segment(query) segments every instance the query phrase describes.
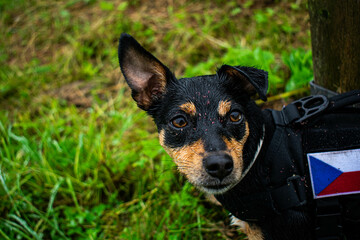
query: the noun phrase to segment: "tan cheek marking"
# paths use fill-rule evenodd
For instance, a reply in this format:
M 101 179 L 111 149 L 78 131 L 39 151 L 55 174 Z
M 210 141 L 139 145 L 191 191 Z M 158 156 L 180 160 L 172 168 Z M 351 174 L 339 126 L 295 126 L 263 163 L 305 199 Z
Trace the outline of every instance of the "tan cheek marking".
M 227 101 L 220 101 L 218 107 L 218 111 L 219 115 L 223 117 L 227 115 L 226 114 L 230 111 L 231 107 L 231 102 L 226 100 Z
M 165 139 L 165 131 L 166 130 L 162 129 L 159 134 L 159 141 L 161 146 L 166 150 L 165 147 L 164 143 Z
M 186 176 L 190 182 L 196 182 L 197 178 L 202 171 L 202 160 L 205 153 L 203 142 L 199 140 L 190 145 L 178 148 L 171 148 L 165 145 L 165 131 L 161 130 L 159 135 L 160 143 L 165 150 L 174 161 L 176 164 L 180 172 Z
M 194 104 L 195 103 L 189 102 L 185 103 L 180 106 L 181 111 L 182 109 L 183 111 L 191 116 L 195 116 L 196 112 L 196 108 Z
M 227 146 L 228 150 L 229 152 L 230 150 L 230 154 L 233 159 L 234 163 L 236 177 L 240 177 L 241 175 L 242 170 L 243 166 L 243 151 L 244 145 L 249 135 L 249 128 L 248 123 L 249 122 L 245 121 L 245 133 L 243 138 L 239 141 L 238 141 L 234 139 L 229 140 L 225 138 L 224 140 Z

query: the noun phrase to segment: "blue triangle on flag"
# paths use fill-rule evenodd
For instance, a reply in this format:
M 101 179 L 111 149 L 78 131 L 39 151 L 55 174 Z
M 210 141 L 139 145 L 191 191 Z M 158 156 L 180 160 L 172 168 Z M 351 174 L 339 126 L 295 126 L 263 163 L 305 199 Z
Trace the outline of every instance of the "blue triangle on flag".
M 317 195 L 323 190 L 338 177 L 342 174 L 342 171 L 341 171 L 326 163 L 310 155 L 309 154 L 309 158 L 311 166 L 312 179 L 314 188 L 315 195 Z

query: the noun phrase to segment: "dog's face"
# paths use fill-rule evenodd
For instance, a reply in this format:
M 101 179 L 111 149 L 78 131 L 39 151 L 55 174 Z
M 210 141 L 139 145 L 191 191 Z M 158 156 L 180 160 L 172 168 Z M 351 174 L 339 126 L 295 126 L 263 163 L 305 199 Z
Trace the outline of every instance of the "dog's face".
M 202 76 L 190 78 L 176 79 L 169 69 L 143 48 L 130 35 L 124 34 L 120 37 L 119 54 L 119 59 L 121 70 L 132 91 L 132 95 L 139 107 L 148 112 L 153 118 L 158 128 L 160 143 L 175 162 L 180 172 L 185 175 L 190 182 L 203 191 L 214 194 L 224 193 L 238 183 L 246 173 L 251 165 L 258 151 L 263 132 L 263 122 L 260 110 L 249 97 L 257 92 L 262 99 L 266 101 L 267 81 L 267 73 L 258 69 L 246 67 L 234 67 L 223 65 L 215 75 Z

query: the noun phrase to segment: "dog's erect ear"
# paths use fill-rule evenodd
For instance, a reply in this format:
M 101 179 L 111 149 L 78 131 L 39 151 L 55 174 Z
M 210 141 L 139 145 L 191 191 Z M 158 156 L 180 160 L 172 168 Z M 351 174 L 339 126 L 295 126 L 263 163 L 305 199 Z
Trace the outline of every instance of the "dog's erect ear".
M 251 67 L 245 67 L 239 66 L 235 67 L 227 65 L 223 65 L 216 73 L 220 76 L 225 76 L 231 80 L 231 85 L 235 87 L 239 87 L 246 92 L 251 96 L 258 93 L 260 98 L 264 101 L 268 100 L 267 99 L 266 95 L 268 87 L 268 73 L 265 71 Z
M 159 99 L 165 91 L 166 85 L 173 76 L 169 69 L 165 66 L 150 53 L 143 48 L 133 37 L 125 33 L 123 33 L 120 38 L 119 43 L 118 53 L 120 68 L 126 80 L 132 91 L 132 96 L 137 103 L 139 107 L 145 110 L 148 110 L 155 100 Z

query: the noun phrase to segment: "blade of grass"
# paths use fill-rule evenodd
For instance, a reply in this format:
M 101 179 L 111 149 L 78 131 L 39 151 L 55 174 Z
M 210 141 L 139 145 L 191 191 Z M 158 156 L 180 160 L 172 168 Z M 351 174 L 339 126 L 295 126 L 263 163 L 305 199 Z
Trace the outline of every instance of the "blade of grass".
M 142 200 L 148 197 L 150 197 L 158 191 L 158 188 L 155 188 L 150 191 L 146 193 L 142 194 L 140 198 L 137 198 L 125 203 L 120 204 L 117 208 L 118 209 L 120 209 L 115 212 L 116 216 L 117 215 L 121 214 L 124 210 L 125 209 L 130 206 L 136 204 Z
M 0 228 L 0 235 L 2 235 L 5 239 L 6 240 L 12 240 L 3 232 Z
M 197 219 L 198 235 L 198 239 L 202 240 L 203 239 L 202 234 L 202 227 L 200 215 L 198 210 L 196 213 Z
M 66 179 L 66 182 L 69 188 L 71 196 L 72 196 L 75 206 L 78 212 L 81 213 L 81 209 L 77 199 L 76 194 L 73 187 L 71 179 L 68 176 Z
M 0 154 L 3 158 L 7 157 L 7 159 L 11 159 L 11 156 L 9 147 L 7 143 L 9 142 L 9 135 L 8 135 L 2 122 L 0 120 L 0 124 L 1 136 L 1 143 L 3 146 L 3 148 L 0 148 Z M 4 155 L 3 151 L 4 149 L 5 153 Z
M 58 191 L 60 187 L 64 180 L 62 177 L 55 185 L 51 191 L 51 195 L 50 198 L 48 205 L 46 216 L 48 217 L 53 211 L 53 204 Z
M 40 240 L 42 237 L 37 234 L 27 223 L 26 221 L 19 217 L 13 214 L 9 214 L 8 217 L 17 221 L 26 231 L 32 235 L 35 239 Z
M 24 202 L 30 210 L 36 213 L 36 214 L 39 218 L 50 226 L 65 239 L 68 239 L 63 232 L 63 231 L 60 230 L 57 224 L 52 224 L 50 220 L 45 216 L 44 216 L 42 212 L 37 209 L 28 199 L 23 196 L 20 200 L 24 201 Z
M 74 171 L 76 178 L 80 179 L 79 174 L 79 164 L 81 151 L 83 147 L 83 133 L 80 133 L 79 135 L 78 144 L 76 150 L 74 162 Z
M 3 221 L 5 226 L 12 231 L 16 232 L 17 233 L 26 239 L 31 240 L 33 239 L 27 235 L 27 234 L 22 231 L 21 232 L 22 226 L 18 224 L 6 219 L 6 220 Z
M 0 181 L 2 184 L 3 188 L 8 196 L 17 216 L 21 216 L 21 215 L 11 195 L 8 189 L 4 178 L 1 170 L 2 167 L 0 163 Z

